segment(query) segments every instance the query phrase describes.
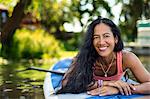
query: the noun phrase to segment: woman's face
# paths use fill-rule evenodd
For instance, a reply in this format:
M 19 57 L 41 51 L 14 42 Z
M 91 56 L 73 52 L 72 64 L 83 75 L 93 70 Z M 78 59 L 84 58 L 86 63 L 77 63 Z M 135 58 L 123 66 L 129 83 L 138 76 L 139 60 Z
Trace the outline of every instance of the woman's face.
M 100 56 L 105 57 L 110 56 L 113 51 L 115 46 L 115 42 L 116 43 L 118 42 L 117 38 L 114 37 L 110 27 L 107 25 L 103 23 L 99 23 L 101 24 L 97 24 L 94 29 L 93 40 L 93 44 L 96 50 Z

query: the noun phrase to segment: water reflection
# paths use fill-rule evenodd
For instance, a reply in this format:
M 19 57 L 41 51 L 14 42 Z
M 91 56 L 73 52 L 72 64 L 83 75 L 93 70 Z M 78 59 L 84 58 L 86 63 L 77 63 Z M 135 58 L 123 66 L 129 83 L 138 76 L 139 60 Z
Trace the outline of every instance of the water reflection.
M 21 68 L 18 66 L 25 66 L 26 68 L 26 64 L 22 65 L 19 63 L 15 64 L 17 63 L 12 62 L 7 65 L 1 65 L 0 69 L 1 73 L 0 74 L 0 99 L 42 99 L 44 98 L 43 93 L 42 87 L 43 79 L 41 80 L 32 80 L 34 79 L 29 77 L 31 77 L 31 74 L 28 75 L 28 77 L 24 77 L 20 76 L 24 73 L 20 73 L 16 72 L 16 68 Z
M 0 68 L 0 99 L 44 99 L 43 90 L 43 82 L 44 78 L 40 79 L 33 79 L 31 75 L 32 75 L 31 71 L 27 72 L 21 73 L 16 72 L 16 69 L 21 68 L 27 68 L 29 65 L 30 64 L 25 62 L 23 63 L 17 63 L 13 62 L 6 65 L 1 65 Z M 146 69 L 150 72 L 150 56 L 139 56 L 140 59 L 144 65 Z M 26 74 L 28 76 L 22 76 L 22 74 Z M 39 72 L 35 74 L 37 75 L 41 74 Z M 36 72 L 34 71 L 33 71 L 34 73 Z M 134 77 L 132 76 L 131 76 L 132 78 Z M 49 68 L 48 65 L 47 67 Z M 47 73 L 43 74 L 44 75 Z

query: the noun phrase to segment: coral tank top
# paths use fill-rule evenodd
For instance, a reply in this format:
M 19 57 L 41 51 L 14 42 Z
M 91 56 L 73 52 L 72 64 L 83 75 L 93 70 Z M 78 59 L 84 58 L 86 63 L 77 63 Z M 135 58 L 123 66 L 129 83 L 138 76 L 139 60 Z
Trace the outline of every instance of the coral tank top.
M 94 74 L 94 72 L 93 73 L 93 79 L 96 80 L 120 80 L 121 79 L 123 75 L 122 62 L 122 52 L 120 51 L 118 52 L 117 53 L 117 74 L 112 76 L 104 77 L 98 76 Z M 94 69 L 92 70 L 94 71 Z

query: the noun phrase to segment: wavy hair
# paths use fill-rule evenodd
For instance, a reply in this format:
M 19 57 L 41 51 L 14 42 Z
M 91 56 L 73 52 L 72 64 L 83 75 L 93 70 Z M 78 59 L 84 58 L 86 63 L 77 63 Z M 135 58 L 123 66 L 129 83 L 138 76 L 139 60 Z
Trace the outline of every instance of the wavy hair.
M 93 77 L 93 70 L 92 68 L 97 59 L 99 55 L 95 49 L 93 45 L 93 37 L 94 29 L 97 24 L 103 23 L 109 26 L 110 27 L 113 34 L 113 36 L 118 38 L 118 42 L 115 46 L 114 50 L 115 52 L 120 51 L 123 49 L 123 43 L 121 39 L 121 35 L 119 30 L 117 26 L 110 20 L 106 18 L 103 18 L 99 17 L 95 20 L 89 25 L 86 33 L 84 42 L 76 58 L 75 64 L 71 64 L 75 66 L 74 67 L 72 71 L 72 72 L 67 75 L 68 79 L 67 84 L 60 89 L 57 93 L 75 93 L 75 94 L 87 91 L 87 86 L 92 82 L 94 82 Z

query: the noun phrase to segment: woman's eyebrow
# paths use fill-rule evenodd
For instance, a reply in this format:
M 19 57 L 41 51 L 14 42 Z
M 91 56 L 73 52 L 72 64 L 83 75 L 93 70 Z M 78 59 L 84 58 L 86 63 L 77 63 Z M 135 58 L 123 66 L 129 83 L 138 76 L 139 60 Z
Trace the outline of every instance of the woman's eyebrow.
M 102 34 L 104 35 L 111 35 L 111 33 L 107 32 L 107 33 Z
M 99 33 L 94 33 L 93 36 L 99 36 Z M 112 34 L 109 32 L 107 32 L 102 35 L 105 35 L 110 34 L 108 35 Z
M 112 34 L 109 32 L 105 32 L 107 33 L 103 33 L 106 34 Z

